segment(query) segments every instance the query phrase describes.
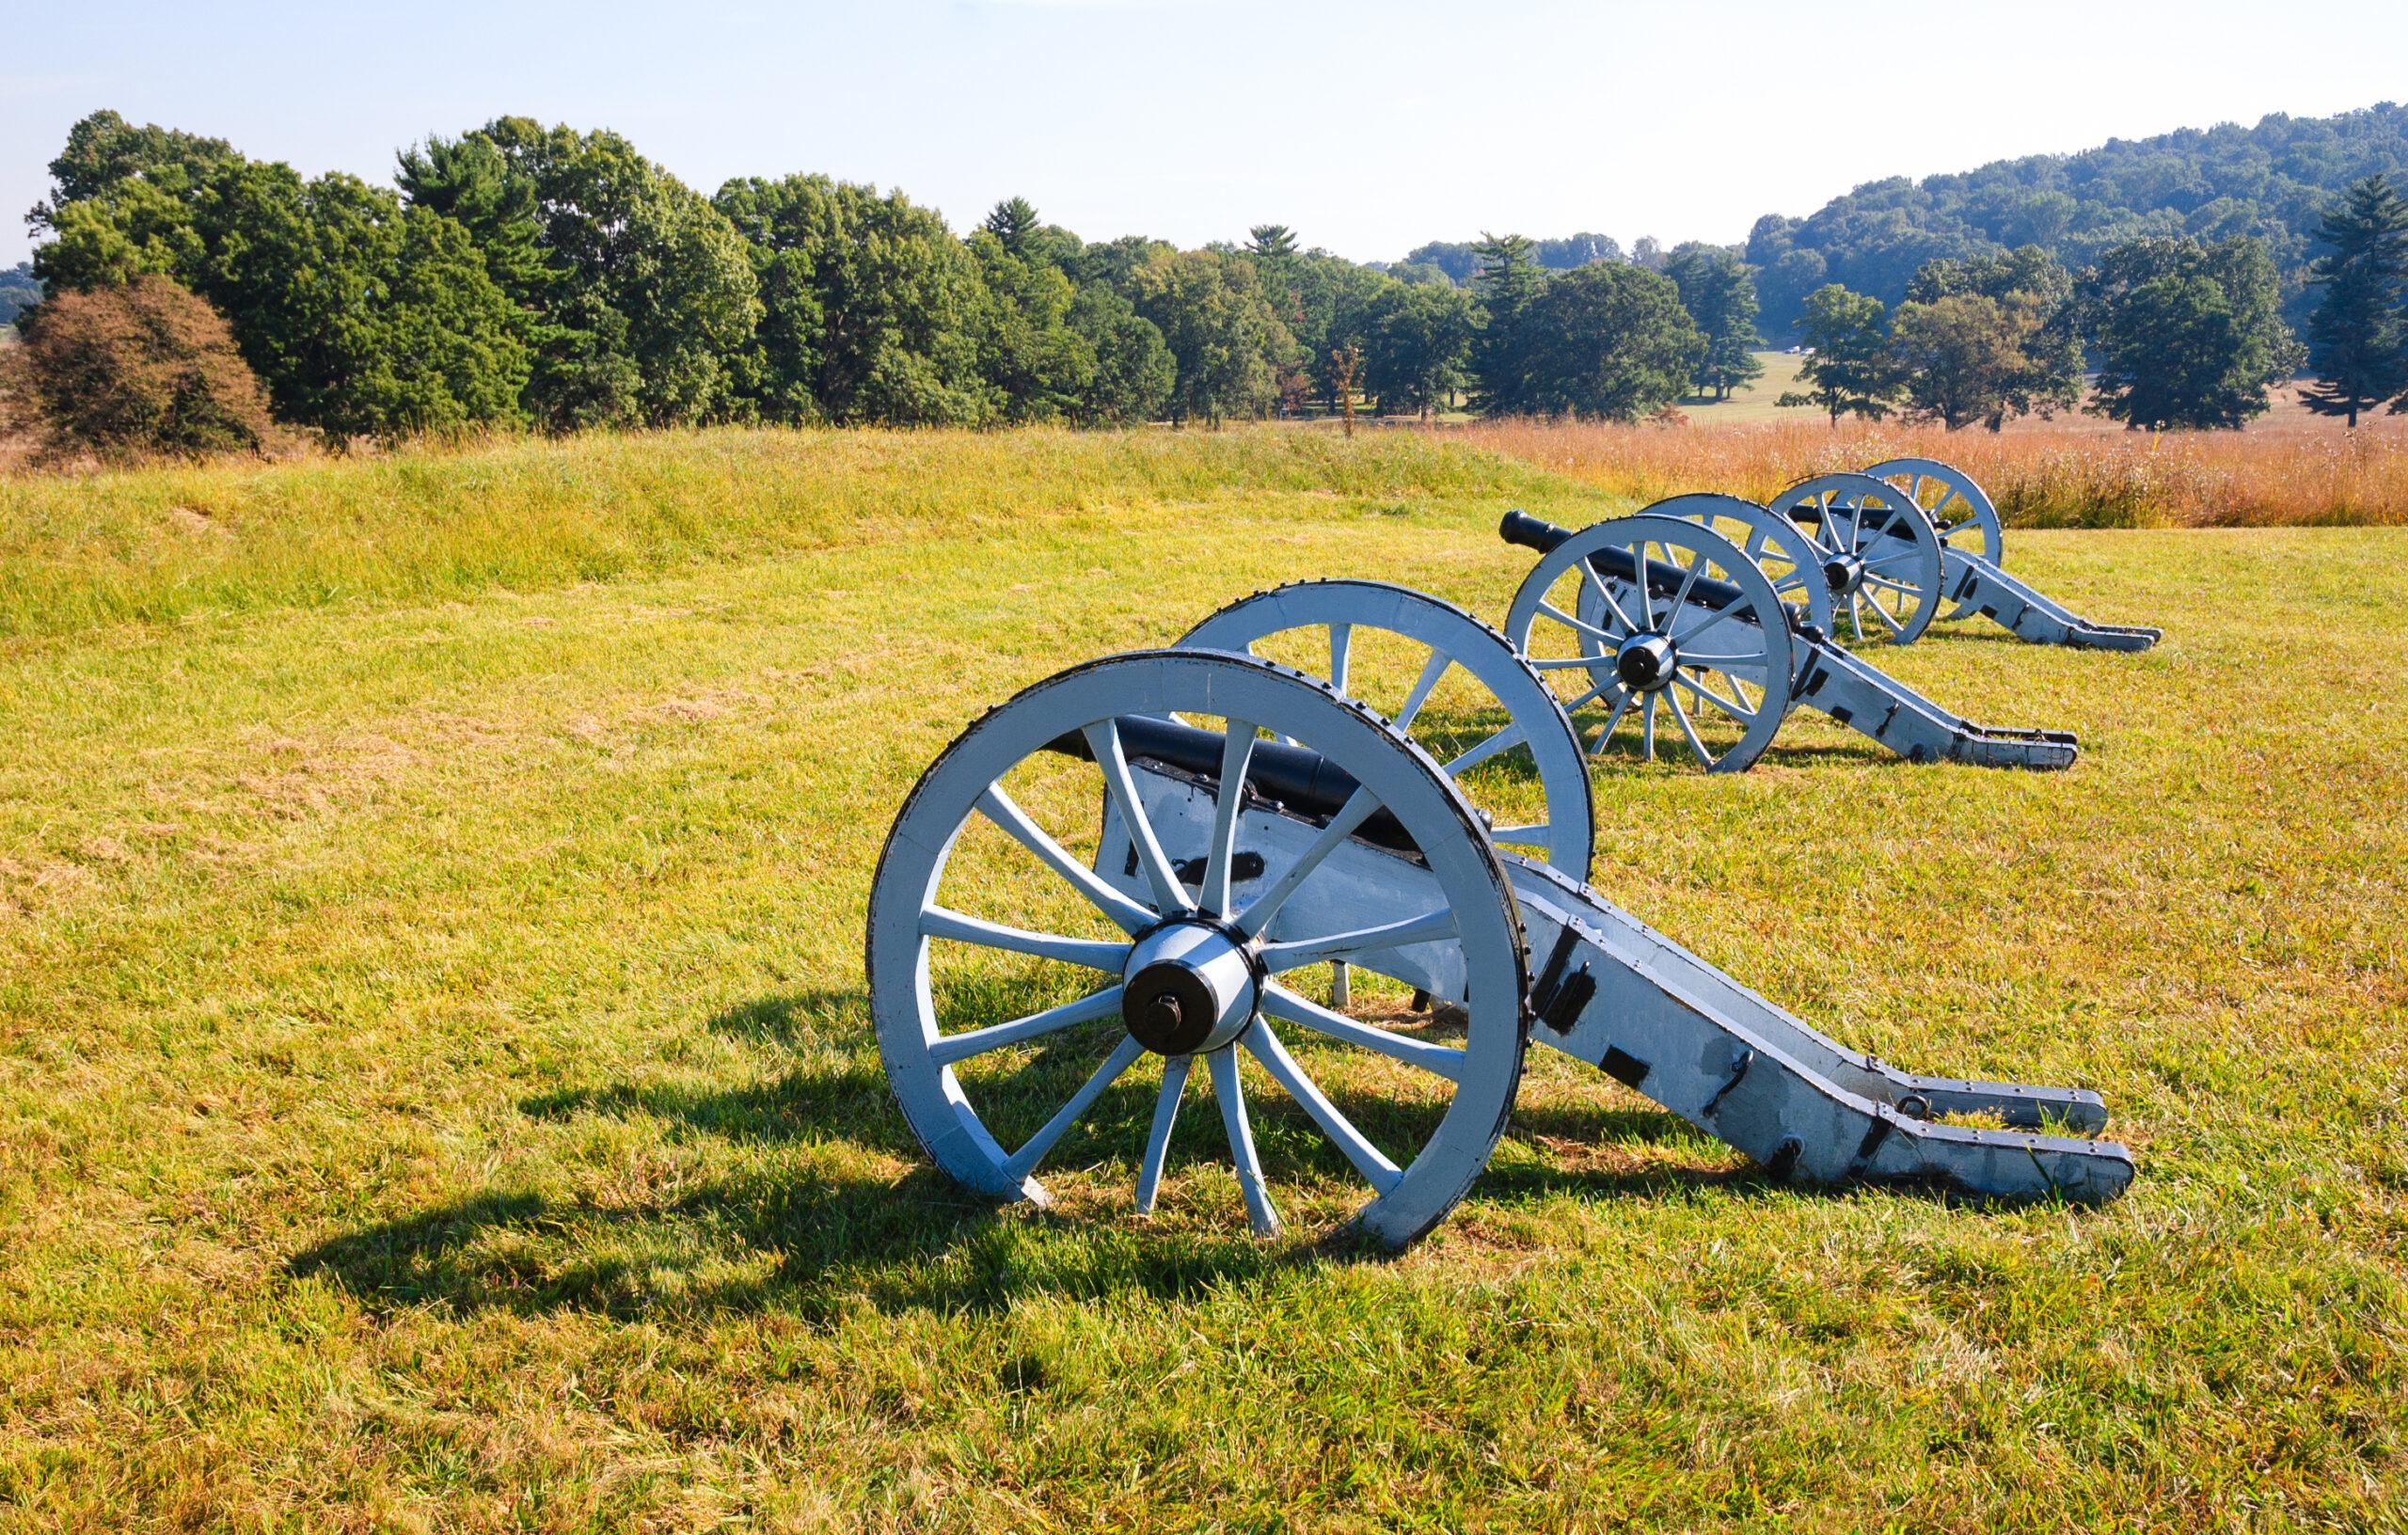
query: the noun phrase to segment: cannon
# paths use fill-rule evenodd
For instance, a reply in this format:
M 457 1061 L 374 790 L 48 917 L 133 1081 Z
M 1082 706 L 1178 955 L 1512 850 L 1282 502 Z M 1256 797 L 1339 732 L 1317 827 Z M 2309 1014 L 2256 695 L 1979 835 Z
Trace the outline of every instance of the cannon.
M 1708 771 L 1741 772 L 1761 757 L 1792 707 L 1809 705 L 1912 761 L 2058 770 L 2075 762 L 2079 745 L 2070 732 L 1977 725 L 1944 709 L 1827 638 L 1831 584 L 1817 580 L 1819 543 L 1799 544 L 1789 520 L 1732 498 L 1685 497 L 1573 532 L 1514 510 L 1500 521 L 1500 537 L 1542 555 L 1513 598 L 1502 632 L 1535 670 L 1572 678 L 1576 690 L 1563 704 L 1576 720 L 1604 714 L 1587 749 L 1601 752 L 1626 720 L 1632 720 L 1643 754 L 1652 760 L 1659 729 L 1674 733 Z M 1706 525 L 1715 519 L 1750 528 L 1752 547 L 1784 550 L 1770 574 L 1742 546 Z M 1928 536 L 1930 529 L 1893 490 L 1875 516 L 1913 519 Z M 1819 503 L 1834 524 L 1875 525 Z
M 1405 734 L 1323 679 L 1240 653 L 1178 648 L 1104 657 L 1048 677 L 977 719 L 925 770 L 889 831 L 870 894 L 865 946 L 870 1002 L 882 1065 L 904 1115 L 932 1162 L 962 1185 L 1006 1201 L 1053 1198 L 1038 1171 L 1059 1149 L 1128 1177 L 1135 1212 L 1156 1209 L 1189 1081 L 1202 1064 L 1250 1229 L 1271 1235 L 1288 1211 L 1400 1247 L 1429 1230 L 1466 1194 L 1503 1135 L 1532 1040 L 1571 1054 L 1749 1156 L 1774 1184 L 1905 1183 L 1979 1199 L 2108 1201 L 2134 1176 L 2125 1147 L 2093 1138 L 2107 1121 L 2104 1100 L 2089 1090 L 1911 1074 L 1842 1046 L 1639 921 L 1569 872 L 1501 846 L 1453 779 Z M 1316 1001 L 1308 975 L 1336 961 L 1450 1004 L 1450 1026 L 1411 1025 Z M 1266 1082 L 1300 1113 L 1258 1118 Z
M 2149 649 L 2162 636 L 2161 628 L 2099 624 L 2084 619 L 2005 570 L 2002 522 L 1989 498 L 1971 476 L 1950 466 L 1926 458 L 1900 457 L 1871 465 L 1863 475 L 1890 486 L 1918 508 L 1932 530 L 1943 558 L 1940 597 L 1952 606 L 1941 617 L 1953 619 L 1979 613 L 2029 642 L 2131 652 Z M 1786 492 L 1774 510 L 1794 504 Z

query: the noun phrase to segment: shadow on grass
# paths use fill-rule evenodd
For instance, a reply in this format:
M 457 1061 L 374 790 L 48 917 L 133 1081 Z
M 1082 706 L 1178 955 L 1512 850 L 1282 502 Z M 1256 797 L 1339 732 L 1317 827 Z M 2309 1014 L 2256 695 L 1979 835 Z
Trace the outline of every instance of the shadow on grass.
M 1186 1297 L 1302 1265 L 1378 1257 L 1377 1247 L 1346 1231 L 1315 1242 L 1257 1242 L 1239 1227 L 1139 1224 L 1133 1217 L 1064 1216 L 969 1193 L 928 1164 L 858 1031 L 854 1052 L 734 1090 L 640 1083 L 544 1093 L 519 1104 L 529 1117 L 565 1126 L 594 1118 L 662 1122 L 669 1141 L 705 1135 L 743 1151 L 741 1169 L 699 1187 L 577 1198 L 500 1189 L 325 1241 L 288 1261 L 293 1277 L 324 1277 L 380 1309 L 425 1306 L 532 1315 L 585 1311 L 632 1317 L 779 1309 L 827 1321 L 863 1305 L 884 1310 L 994 1311 L 1026 1295 Z M 980 1102 L 1007 1143 L 1026 1134 L 1072 1091 L 1108 1044 L 1069 1030 Z M 1061 1141 L 1050 1164 L 1076 1168 L 1130 1156 L 1142 1141 L 1157 1087 L 1133 1073 Z M 719 1015 L 710 1025 L 772 1039 L 799 1037 L 818 1021 L 861 1011 L 859 993 L 768 998 Z M 1257 1124 L 1267 1166 L 1329 1177 L 1342 1165 L 1304 1120 L 1265 1104 Z M 1190 1109 L 1174 1142 L 1173 1167 L 1211 1158 L 1219 1116 Z
M 1946 622 L 1936 621 L 1915 642 L 1920 645 L 1938 641 L 1949 644 L 1973 643 L 1984 644 L 2022 645 L 2028 642 L 1993 621 L 1972 614 L 1963 621 Z
M 567 1127 L 598 1119 L 657 1121 L 670 1143 L 704 1135 L 735 1149 L 737 1167 L 698 1186 L 657 1174 L 626 1190 L 574 1196 L 500 1189 L 327 1240 L 290 1259 L 288 1273 L 330 1280 L 373 1307 L 653 1316 L 778 1310 L 829 1322 L 854 1309 L 995 1312 L 1026 1296 L 1185 1298 L 1305 1266 L 1381 1258 L 1377 1245 L 1343 1227 L 1318 1242 L 1257 1242 L 1219 1211 L 1147 1223 L 1119 1207 L 1063 1216 L 968 1193 L 928 1164 L 895 1104 L 880 1068 L 857 1043 L 764 1084 L 730 1089 L 643 1083 L 544 1093 L 519 1105 L 531 1118 Z M 1717 1195 L 1748 1199 L 1784 1191 L 1668 1112 L 1608 1102 L 1539 1101 L 1515 1109 L 1513 1133 L 1545 1152 L 1488 1168 L 1475 1188 L 1480 1198 L 1508 1203 L 1567 1195 L 1592 1202 Z M 1005 1144 L 1016 1144 L 1073 1090 L 1118 1031 L 1065 1031 L 1058 1045 L 974 1091 Z M 1257 1144 L 1275 1187 L 1362 1191 L 1341 1156 L 1284 1094 L 1248 1095 Z M 1140 1070 L 1105 1094 L 1056 1147 L 1052 1166 L 1131 1171 L 1153 1108 L 1156 1082 Z M 1444 1108 L 1333 1087 L 1332 1100 L 1369 1135 L 1390 1147 L 1422 1144 Z M 712 1021 L 777 1035 L 801 1018 L 857 1009 L 857 994 L 755 1002 Z M 1218 1113 L 1196 1101 L 1181 1116 L 1169 1160 L 1173 1169 L 1228 1163 Z
M 1656 760 L 1652 763 L 1641 756 L 1637 746 L 1617 742 L 1589 758 L 1593 774 L 1603 779 L 1643 780 L 1701 775 L 1701 769 L 1686 743 L 1674 738 L 1671 743 L 1658 739 Z M 1862 739 L 1803 743 L 1775 739 L 1758 759 L 1758 765 L 1800 768 L 1830 764 L 1872 767 L 1906 764 L 1906 758 L 1874 742 Z
M 843 989 L 813 989 L 771 994 L 737 1005 L 710 1017 L 705 1025 L 714 1033 L 765 1044 L 793 1045 L 815 1037 L 859 1037 L 869 1030 L 866 995 L 858 988 Z
M 524 1315 L 591 1311 L 626 1317 L 784 1310 L 824 1322 L 863 1306 L 885 1311 L 994 1312 L 1027 1295 L 1190 1297 L 1285 1269 L 1369 1253 L 1346 1242 L 1308 1247 L 1257 1242 L 1238 1232 L 1153 1231 L 996 1204 L 922 1164 L 897 1177 L 764 1167 L 655 1203 L 608 1204 L 500 1190 L 332 1239 L 289 1260 L 294 1277 L 324 1276 L 379 1309 L 436 1305 L 457 1313 L 496 1309 Z

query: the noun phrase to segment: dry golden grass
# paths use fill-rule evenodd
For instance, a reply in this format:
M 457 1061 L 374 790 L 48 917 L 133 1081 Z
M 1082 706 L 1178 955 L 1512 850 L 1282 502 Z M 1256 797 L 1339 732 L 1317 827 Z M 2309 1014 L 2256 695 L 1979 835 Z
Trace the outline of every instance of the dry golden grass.
M 1685 491 L 1725 491 L 1762 500 L 1801 479 L 1909 454 L 1936 458 L 1962 467 L 1985 486 L 2010 525 L 2032 527 L 2385 526 L 2408 524 L 2408 419 L 2382 418 L 2352 434 L 2334 422 L 2288 412 L 2242 433 L 2128 434 L 2089 419 L 2021 423 L 2002 433 L 1830 423 L 1802 412 L 1795 422 L 1685 428 L 1497 420 L 1454 429 L 1470 443 L 1539 465 L 1642 503 Z

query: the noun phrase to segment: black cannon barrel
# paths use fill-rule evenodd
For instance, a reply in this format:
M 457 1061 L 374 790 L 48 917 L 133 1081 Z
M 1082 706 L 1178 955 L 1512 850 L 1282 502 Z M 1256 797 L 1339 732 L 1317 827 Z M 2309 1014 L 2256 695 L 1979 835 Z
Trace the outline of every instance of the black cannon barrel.
M 1551 552 L 1574 535 L 1572 530 L 1529 514 L 1519 509 L 1512 509 L 1505 514 L 1499 525 L 1499 535 L 1505 542 L 1544 554 Z
M 1262 738 L 1254 744 L 1245 783 L 1255 795 L 1307 818 L 1325 822 L 1346 804 L 1359 787 L 1357 781 L 1318 752 Z M 1124 716 L 1116 720 L 1124 754 L 1131 759 L 1146 758 L 1195 775 L 1214 779 L 1220 773 L 1226 735 L 1152 717 Z M 1374 812 L 1354 834 L 1370 843 L 1404 851 L 1418 851 L 1408 833 L 1385 808 Z M 1093 755 L 1083 735 L 1072 734 L 1050 742 L 1048 750 L 1090 761 Z
M 1652 595 L 1676 597 L 1687 585 L 1689 602 L 1718 610 L 1742 601 L 1742 590 L 1734 583 L 1701 574 L 1691 584 L 1685 567 L 1651 560 L 1647 585 Z M 1573 531 L 1514 509 L 1507 513 L 1499 524 L 1499 535 L 1505 542 L 1543 553 L 1552 552 L 1574 535 Z M 1635 581 L 1638 562 L 1629 549 L 1608 546 L 1593 552 L 1586 562 L 1599 578 L 1612 577 L 1627 582 Z

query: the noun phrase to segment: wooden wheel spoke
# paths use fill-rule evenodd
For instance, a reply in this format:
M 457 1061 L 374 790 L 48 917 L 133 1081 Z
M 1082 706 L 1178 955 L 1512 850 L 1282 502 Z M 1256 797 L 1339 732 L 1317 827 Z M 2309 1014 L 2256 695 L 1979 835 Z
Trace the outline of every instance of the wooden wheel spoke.
M 1119 1045 L 1045 1126 L 1006 1161 L 1003 1168 L 1006 1176 L 1016 1181 L 1025 1179 L 1063 1135 L 1146 1051 L 1133 1037 L 1124 1036 Z
M 1207 1056 L 1215 1099 L 1220 1109 L 1235 1169 L 1254 1235 L 1267 1237 L 1277 1234 L 1279 1222 L 1270 1197 L 1244 1104 L 1234 1046 L 1222 1048 Z
M 1106 787 L 1136 848 L 1140 866 L 1156 896 L 1158 910 L 1167 915 L 1195 910 L 1148 818 L 1125 756 L 1116 722 L 1108 720 L 1086 726 L 1084 733 L 1094 758 L 1104 776 Z
M 1263 988 L 1262 1012 L 1338 1040 L 1366 1049 L 1453 1082 L 1461 1080 L 1466 1052 L 1457 1048 L 1436 1045 L 1365 1023 L 1314 1003 L 1281 985 L 1271 983 Z
M 978 810 L 1051 868 L 1123 930 L 1133 933 L 1158 921 L 1158 914 L 1113 889 L 1084 863 L 1069 854 L 1006 795 L 999 784 L 990 784 L 976 800 Z
M 1027 1041 L 1068 1027 L 1117 1015 L 1120 1011 L 1122 988 L 1117 984 L 1092 995 L 1011 1021 L 938 1037 L 929 1048 L 929 1056 L 938 1066 L 948 1066 L 994 1050 Z
M 1293 1058 L 1265 1021 L 1259 1021 L 1240 1041 L 1341 1152 L 1377 1193 L 1385 1194 L 1402 1180 L 1402 1172 L 1336 1108 Z
M 930 906 L 922 915 L 920 926 L 924 937 L 946 939 L 1070 963 L 1118 974 L 1126 963 L 1131 944 L 1034 932 L 990 922 L 943 907 Z
M 1455 937 L 1459 926 L 1452 910 L 1441 908 L 1410 919 L 1309 939 L 1265 944 L 1259 954 L 1265 969 L 1275 975 L 1313 964 Z

